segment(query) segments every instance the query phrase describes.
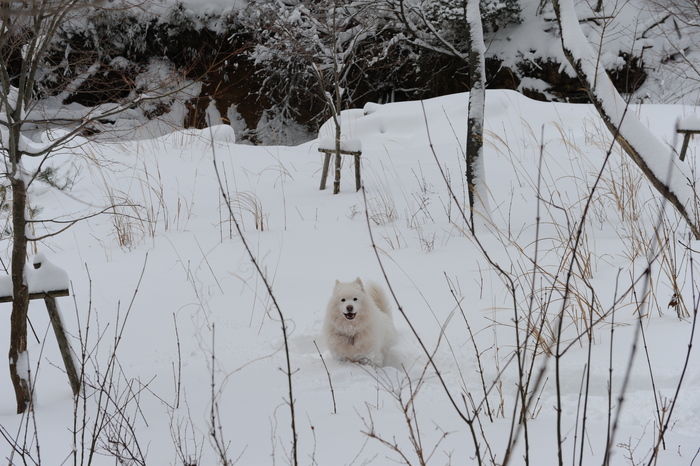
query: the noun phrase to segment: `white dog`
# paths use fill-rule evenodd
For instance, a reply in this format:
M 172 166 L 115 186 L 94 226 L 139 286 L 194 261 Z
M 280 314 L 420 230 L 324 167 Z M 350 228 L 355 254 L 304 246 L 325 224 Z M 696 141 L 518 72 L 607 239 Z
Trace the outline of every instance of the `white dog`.
M 354 282 L 340 282 L 336 280 L 332 296 L 328 304 L 324 325 L 324 336 L 331 351 L 337 359 L 343 361 L 347 360 L 364 364 L 368 363 L 381 366 L 389 349 L 394 343 L 396 339 L 396 334 L 391 315 L 391 310 L 385 292 L 376 284 L 369 281 L 365 287 L 359 277 Z

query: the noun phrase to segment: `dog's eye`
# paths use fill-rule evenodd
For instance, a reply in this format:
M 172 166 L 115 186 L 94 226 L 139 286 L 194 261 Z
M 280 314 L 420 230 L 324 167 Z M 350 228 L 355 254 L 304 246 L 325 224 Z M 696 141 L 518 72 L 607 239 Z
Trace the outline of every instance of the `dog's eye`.
M 345 298 L 341 298 L 341 302 L 345 302 L 347 300 Z
M 353 301 L 357 301 L 357 300 L 356 296 L 354 299 L 353 297 Z

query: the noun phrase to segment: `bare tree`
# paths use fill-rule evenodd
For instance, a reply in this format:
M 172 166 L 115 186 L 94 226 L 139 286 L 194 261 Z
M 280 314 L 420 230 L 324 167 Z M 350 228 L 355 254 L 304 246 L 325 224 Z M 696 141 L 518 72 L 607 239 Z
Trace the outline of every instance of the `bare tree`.
M 25 278 L 25 269 L 27 257 L 27 187 L 31 180 L 23 169 L 22 160 L 24 156 L 43 157 L 54 148 L 68 140 L 66 136 L 60 137 L 48 144 L 34 144 L 23 132 L 23 127 L 32 123 L 29 119 L 35 115 L 31 112 L 36 109 L 35 86 L 37 76 L 59 25 L 80 2 L 74 0 L 58 3 L 43 1 L 25 3 L 5 2 L 0 6 L 0 17 L 2 21 L 0 32 L 0 83 L 2 90 L 0 95 L 2 112 L 1 120 L 2 150 L 12 194 L 12 222 L 13 238 L 11 268 L 13 297 L 9 359 L 10 363 L 10 373 L 15 393 L 18 413 L 25 412 L 31 400 L 28 376 L 26 372 L 27 328 L 27 312 L 29 301 L 29 293 Z M 19 67 L 11 66 L 19 62 Z
M 468 0 L 466 4 L 465 18 L 468 22 L 470 82 L 469 107 L 467 121 L 466 172 L 467 183 L 469 190 L 471 228 L 475 231 L 476 226 L 474 216 L 475 211 L 486 217 L 490 216 L 487 198 L 483 158 L 483 130 L 484 124 L 486 79 L 485 72 L 485 48 L 479 0 Z
M 470 89 L 467 121 L 466 162 L 466 179 L 469 190 L 470 226 L 474 231 L 475 225 L 474 212 L 486 217 L 490 217 L 487 199 L 483 158 L 483 135 L 486 79 L 485 68 L 485 47 L 480 0 L 461 0 L 448 3 L 450 14 L 459 16 L 455 23 L 460 30 L 455 33 L 454 28 L 446 28 L 436 22 L 445 19 L 434 10 L 440 7 L 429 2 L 402 0 L 389 0 L 389 6 L 404 25 L 415 45 L 438 53 L 455 57 L 465 63 L 469 69 L 469 85 Z
M 113 90 L 114 101 L 88 107 L 77 105 L 68 109 L 64 104 L 92 77 L 99 77 L 102 61 L 99 53 L 78 58 L 65 49 L 61 57 L 69 63 L 56 62 L 55 54 L 60 47 L 58 40 L 61 28 L 67 23 L 100 7 L 85 0 L 32 0 L 23 2 L 3 1 L 0 5 L 0 152 L 5 163 L 4 175 L 11 189 L 12 235 L 11 270 L 13 301 L 12 305 L 9 359 L 10 373 L 16 397 L 17 412 L 21 413 L 31 406 L 31 392 L 28 374 L 27 347 L 27 315 L 29 295 L 25 271 L 29 244 L 47 237 L 29 235 L 31 221 L 27 214 L 28 204 L 27 189 L 37 178 L 46 161 L 57 151 L 65 147 L 94 126 L 103 126 L 105 121 L 112 121 L 120 114 L 156 97 L 154 92 L 148 95 L 126 91 L 133 83 L 123 83 L 124 88 Z M 65 67 L 64 79 L 59 81 L 44 78 L 60 67 Z M 23 162 L 27 158 L 39 159 L 38 168 L 28 169 Z M 78 220 L 67 222 L 48 235 L 57 234 Z
M 290 6 L 283 3 L 263 1 L 251 5 L 260 17 L 260 43 L 253 55 L 257 61 L 277 61 L 286 67 L 295 66 L 298 74 L 294 79 L 303 79 L 307 86 L 299 86 L 293 81 L 286 78 L 274 81 L 285 86 L 281 93 L 287 98 L 300 91 L 307 92 L 311 88 L 323 103 L 325 118 L 332 118 L 335 129 L 335 162 L 336 178 L 334 184 L 334 194 L 338 193 L 341 146 L 341 130 L 340 113 L 344 103 L 351 99 L 350 94 L 358 79 L 362 77 L 365 63 L 359 58 L 359 50 L 363 44 L 380 34 L 382 27 L 372 1 L 360 0 L 345 2 L 338 0 L 317 0 L 310 2 L 300 2 Z

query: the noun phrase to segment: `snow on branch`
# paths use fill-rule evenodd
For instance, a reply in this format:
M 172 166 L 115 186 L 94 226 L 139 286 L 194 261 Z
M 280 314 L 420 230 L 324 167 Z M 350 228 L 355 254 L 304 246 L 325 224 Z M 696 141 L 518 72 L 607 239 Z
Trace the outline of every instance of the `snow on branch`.
M 659 141 L 629 108 L 629 104 L 618 93 L 603 66 L 600 55 L 592 47 L 581 29 L 575 9 L 573 0 L 554 0 L 554 7 L 560 25 L 562 46 L 566 57 L 574 69 L 588 93 L 591 100 L 608 128 L 621 146 L 639 167 L 655 188 L 673 205 L 686 221 L 696 238 L 700 239 L 700 224 L 696 210 L 695 179 L 689 168 L 676 157 L 673 149 Z

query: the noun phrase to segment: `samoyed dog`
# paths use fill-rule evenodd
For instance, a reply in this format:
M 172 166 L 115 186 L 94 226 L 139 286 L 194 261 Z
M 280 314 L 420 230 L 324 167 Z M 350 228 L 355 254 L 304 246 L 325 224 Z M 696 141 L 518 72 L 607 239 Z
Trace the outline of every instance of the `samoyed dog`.
M 396 332 L 392 319 L 390 306 L 384 291 L 377 284 L 370 282 L 364 285 L 359 277 L 353 282 L 340 282 L 336 280 L 332 296 L 328 303 L 323 330 L 326 341 L 335 358 L 342 361 L 348 361 L 366 364 L 382 365 L 389 349 L 394 343 L 396 339 Z

